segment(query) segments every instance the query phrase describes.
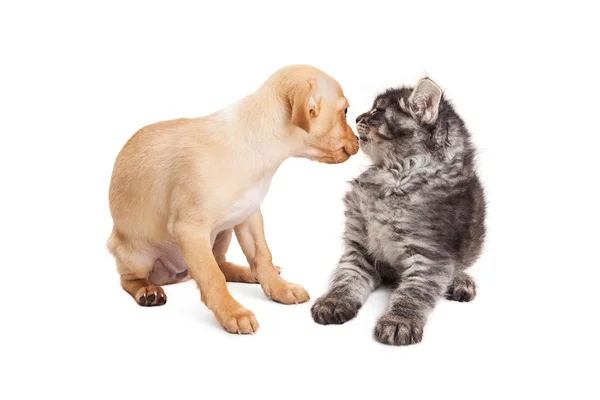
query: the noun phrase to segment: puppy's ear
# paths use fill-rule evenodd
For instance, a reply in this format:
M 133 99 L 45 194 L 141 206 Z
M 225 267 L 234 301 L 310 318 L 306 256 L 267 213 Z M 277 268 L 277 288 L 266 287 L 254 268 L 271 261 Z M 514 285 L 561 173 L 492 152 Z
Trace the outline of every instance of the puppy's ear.
M 311 119 L 317 117 L 319 113 L 318 105 L 314 97 L 314 91 L 316 86 L 316 82 L 313 78 L 296 86 L 290 96 L 291 110 L 291 123 L 310 133 Z
M 410 96 L 408 100 L 409 110 L 414 119 L 421 124 L 431 124 L 435 122 L 437 118 L 442 94 L 441 88 L 431 80 L 426 78 L 420 80 Z

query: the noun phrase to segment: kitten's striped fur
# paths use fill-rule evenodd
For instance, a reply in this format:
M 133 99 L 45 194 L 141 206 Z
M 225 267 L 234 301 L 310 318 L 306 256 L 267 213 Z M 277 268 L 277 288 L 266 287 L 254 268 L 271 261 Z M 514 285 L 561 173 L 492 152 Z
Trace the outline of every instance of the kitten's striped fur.
M 416 87 L 389 90 L 377 97 L 371 110 L 358 117 L 357 126 L 362 148 L 375 163 L 351 183 L 351 189 L 344 198 L 346 207 L 345 250 L 333 275 L 328 292 L 313 304 L 312 314 L 315 321 L 322 324 L 341 324 L 354 317 L 371 292 L 383 282 L 391 282 L 394 286 L 387 312 L 379 319 L 375 329 L 375 338 L 382 343 L 400 345 L 420 342 L 428 313 L 442 296 L 459 301 L 471 301 L 475 295 L 475 283 L 464 271 L 479 257 L 485 233 L 485 206 L 483 190 L 475 170 L 470 135 L 463 122 L 443 96 L 438 86 L 428 79 L 422 79 Z

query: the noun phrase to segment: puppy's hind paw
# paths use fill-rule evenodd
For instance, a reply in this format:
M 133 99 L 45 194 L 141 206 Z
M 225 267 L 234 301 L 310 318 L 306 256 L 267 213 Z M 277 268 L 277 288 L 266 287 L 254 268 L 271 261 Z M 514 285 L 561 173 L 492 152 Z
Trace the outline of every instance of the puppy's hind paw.
M 139 305 L 147 307 L 150 306 L 160 306 L 166 304 L 167 300 L 167 297 L 163 290 L 160 286 L 149 285 L 139 289 L 134 297 Z

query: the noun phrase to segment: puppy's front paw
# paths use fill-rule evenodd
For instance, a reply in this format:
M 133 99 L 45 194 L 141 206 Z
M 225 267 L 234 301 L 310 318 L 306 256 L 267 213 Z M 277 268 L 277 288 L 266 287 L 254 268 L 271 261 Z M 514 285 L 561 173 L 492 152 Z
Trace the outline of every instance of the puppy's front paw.
M 315 302 L 311 308 L 311 311 L 313 319 L 316 323 L 324 325 L 333 324 L 342 324 L 354 318 L 357 314 L 360 308 L 361 304 L 355 300 L 349 299 L 330 297 L 322 297 Z
M 300 285 L 287 282 L 281 279 L 281 281 L 267 286 L 263 286 L 264 293 L 271 299 L 283 304 L 296 304 L 303 303 L 309 300 L 310 297 L 306 290 Z
M 253 334 L 259 329 L 259 325 L 253 312 L 242 307 L 240 307 L 232 311 L 223 310 L 219 313 L 216 316 L 221 325 L 230 333 L 247 334 Z
M 375 339 L 381 343 L 396 346 L 415 344 L 421 342 L 423 334 L 424 321 L 417 319 L 408 319 L 403 317 L 387 314 L 380 318 L 377 323 L 374 332 Z

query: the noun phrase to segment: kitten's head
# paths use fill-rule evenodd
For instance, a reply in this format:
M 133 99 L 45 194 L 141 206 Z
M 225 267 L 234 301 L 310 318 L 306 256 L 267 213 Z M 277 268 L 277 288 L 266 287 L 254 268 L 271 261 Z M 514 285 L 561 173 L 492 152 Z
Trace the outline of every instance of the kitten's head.
M 362 150 L 377 164 L 386 161 L 401 160 L 409 157 L 422 156 L 443 152 L 452 144 L 458 144 L 457 137 L 463 134 L 462 124 L 450 105 L 443 98 L 441 89 L 431 79 L 425 78 L 419 81 L 415 88 L 403 87 L 399 89 L 391 89 L 377 96 L 371 110 L 358 116 L 356 122 Z

